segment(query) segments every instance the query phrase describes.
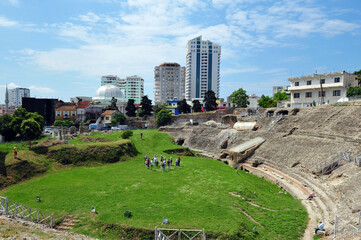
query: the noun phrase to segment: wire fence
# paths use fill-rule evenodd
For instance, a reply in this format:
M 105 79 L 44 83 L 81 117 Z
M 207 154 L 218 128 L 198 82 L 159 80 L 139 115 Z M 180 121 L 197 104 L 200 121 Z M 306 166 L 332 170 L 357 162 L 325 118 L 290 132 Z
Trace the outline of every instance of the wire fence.
M 43 213 L 36 209 L 32 209 L 31 207 L 26 206 L 22 204 L 19 204 L 5 197 L 0 197 L 0 214 L 1 214 L 18 218 L 25 220 L 43 224 L 48 225 L 52 228 L 53 228 L 54 224 L 54 220 L 53 215 L 44 215 Z
M 206 240 L 206 235 L 204 229 L 200 230 L 184 229 L 175 229 L 159 228 L 155 227 L 155 240 L 170 240 L 174 239 L 182 240 L 180 239 L 190 240 L 197 239 L 202 240 Z

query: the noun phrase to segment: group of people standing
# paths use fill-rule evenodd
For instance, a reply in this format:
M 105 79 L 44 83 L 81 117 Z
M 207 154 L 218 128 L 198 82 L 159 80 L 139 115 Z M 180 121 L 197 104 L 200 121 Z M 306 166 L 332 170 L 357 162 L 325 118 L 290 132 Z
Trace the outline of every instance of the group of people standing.
M 162 171 L 165 171 L 166 164 L 169 170 L 173 163 L 173 160 L 171 156 L 169 159 L 167 159 L 161 155 L 159 161 L 158 159 L 155 154 L 151 160 L 146 154 L 144 157 L 146 167 L 151 170 L 153 169 L 153 165 L 155 165 L 155 167 L 161 167 Z M 175 161 L 175 166 L 178 167 L 176 166 L 180 167 L 181 158 L 179 156 Z

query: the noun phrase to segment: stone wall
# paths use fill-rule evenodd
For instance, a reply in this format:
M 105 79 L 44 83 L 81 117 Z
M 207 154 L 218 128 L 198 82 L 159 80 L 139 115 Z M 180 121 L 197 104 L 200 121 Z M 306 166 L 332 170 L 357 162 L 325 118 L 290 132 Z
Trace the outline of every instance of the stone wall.
M 234 108 L 228 108 L 224 109 L 219 109 L 215 111 L 209 112 L 191 113 L 187 114 L 183 114 L 172 116 L 172 123 L 183 122 L 187 122 L 191 119 L 195 122 L 201 123 L 210 120 L 217 121 L 215 122 L 221 123 L 222 119 L 223 116 L 227 114 L 232 114 L 234 110 Z

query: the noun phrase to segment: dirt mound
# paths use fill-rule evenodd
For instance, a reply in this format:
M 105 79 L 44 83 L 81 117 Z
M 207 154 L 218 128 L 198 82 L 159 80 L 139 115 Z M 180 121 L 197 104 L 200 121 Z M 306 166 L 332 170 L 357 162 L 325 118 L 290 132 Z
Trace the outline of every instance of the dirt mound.
M 44 166 L 30 162 L 26 160 L 23 160 L 19 159 L 14 163 L 8 166 L 6 166 L 5 170 L 5 174 L 0 175 L 0 189 L 4 188 L 8 186 L 16 183 L 43 173 L 47 171 L 47 170 Z
M 109 139 L 103 138 L 89 137 L 83 136 L 82 139 L 82 141 L 87 142 L 109 142 L 113 140 Z
M 66 165 L 72 164 L 77 166 L 90 164 L 93 163 L 112 163 L 120 161 L 124 161 L 131 157 L 136 155 L 137 151 L 133 143 L 129 141 L 117 143 L 118 142 L 112 142 L 112 144 L 92 144 L 84 146 L 80 148 L 73 146 L 66 146 L 66 145 L 54 148 L 55 149 L 49 149 L 47 156 L 53 159 L 57 162 Z

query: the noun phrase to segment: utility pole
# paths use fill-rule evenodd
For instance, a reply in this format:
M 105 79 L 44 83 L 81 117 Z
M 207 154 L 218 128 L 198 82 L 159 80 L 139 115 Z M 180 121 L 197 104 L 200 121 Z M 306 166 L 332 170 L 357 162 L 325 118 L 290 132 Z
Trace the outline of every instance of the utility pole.
M 323 85 L 322 80 L 320 75 L 320 94 L 321 102 L 319 103 L 323 104 L 324 102 L 324 100 L 323 87 L 322 83 Z

